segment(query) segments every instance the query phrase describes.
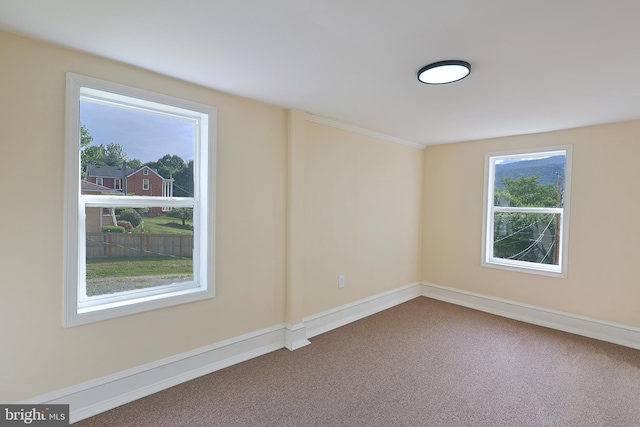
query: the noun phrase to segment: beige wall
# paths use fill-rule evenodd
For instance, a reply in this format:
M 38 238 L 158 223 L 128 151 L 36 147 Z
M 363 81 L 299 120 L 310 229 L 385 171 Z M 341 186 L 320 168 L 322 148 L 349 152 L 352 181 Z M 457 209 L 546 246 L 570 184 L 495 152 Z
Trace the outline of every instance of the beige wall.
M 281 108 L 228 95 L 112 61 L 0 32 L 0 119 L 1 157 L 0 178 L 11 190 L 0 211 L 0 402 L 17 402 L 288 321 L 299 322 L 302 317 L 419 280 L 420 215 L 422 151 L 309 122 L 302 111 L 291 114 Z M 218 110 L 217 186 L 216 298 L 66 329 L 62 328 L 63 207 L 65 76 L 69 71 L 215 106 Z M 294 131 L 296 162 L 288 169 L 288 132 Z M 287 287 L 287 268 L 297 271 L 294 286 Z M 287 241 L 294 242 L 297 252 L 287 263 Z M 346 274 L 347 288 L 337 289 L 337 274 Z M 295 193 L 295 209 L 287 209 L 288 191 Z
M 0 121 L 1 155 L 0 180 L 8 185 L 0 214 L 0 402 L 15 402 L 157 360 L 280 323 L 284 321 L 284 278 L 286 111 L 280 108 L 230 96 L 114 62 L 0 32 Z M 66 70 L 212 105 L 218 108 L 217 281 L 217 298 L 67 329 L 62 329 L 63 203 L 65 80 Z
M 307 121 L 306 129 L 305 166 L 305 299 L 306 315 L 314 314 L 343 304 L 415 282 L 419 280 L 420 208 L 421 198 L 422 150 L 380 140 Z M 338 274 L 345 274 L 346 286 L 342 289 L 338 288 Z
M 0 402 L 16 402 L 288 321 L 299 322 L 301 318 L 420 280 L 619 323 L 640 327 L 640 286 L 635 273 L 640 235 L 635 213 L 640 211 L 637 160 L 640 156 L 640 121 L 540 134 L 430 147 L 423 151 L 303 120 L 304 114 L 221 93 L 100 58 L 0 32 L 0 162 L 0 179 L 10 190 L 0 209 Z M 67 329 L 62 328 L 63 205 L 65 72 L 70 71 L 212 105 L 218 108 L 216 298 Z M 484 152 L 573 143 L 573 178 L 568 280 L 480 267 L 483 170 Z M 337 288 L 337 275 L 346 275 L 346 288 Z M 287 242 L 294 242 L 296 253 L 287 258 Z M 289 275 L 297 281 L 286 286 Z
M 436 284 L 632 326 L 640 328 L 640 282 L 637 267 L 640 250 L 640 228 L 637 223 L 637 214 L 640 210 L 640 121 L 634 121 L 554 132 L 429 147 L 424 152 L 425 165 L 423 207 L 422 280 Z M 573 144 L 570 232 L 567 280 L 481 267 L 481 252 L 484 158 L 486 152 L 556 145 Z

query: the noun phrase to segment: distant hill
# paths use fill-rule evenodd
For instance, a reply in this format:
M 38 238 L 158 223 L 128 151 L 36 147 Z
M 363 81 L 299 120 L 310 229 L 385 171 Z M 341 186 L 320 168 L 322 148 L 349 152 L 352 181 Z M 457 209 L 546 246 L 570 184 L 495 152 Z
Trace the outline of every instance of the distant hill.
M 544 185 L 549 184 L 556 185 L 557 179 L 557 174 L 560 173 L 563 185 L 565 177 L 565 155 L 559 155 L 540 159 L 516 161 L 507 161 L 495 166 L 495 186 L 497 190 L 503 188 L 502 181 L 503 177 L 510 177 L 516 179 L 522 176 L 538 175 L 538 184 Z

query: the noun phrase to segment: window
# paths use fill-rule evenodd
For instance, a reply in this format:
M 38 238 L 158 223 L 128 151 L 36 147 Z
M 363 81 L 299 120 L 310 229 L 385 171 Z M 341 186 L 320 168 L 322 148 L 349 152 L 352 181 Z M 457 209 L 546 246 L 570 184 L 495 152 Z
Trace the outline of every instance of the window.
M 483 266 L 500 268 L 563 277 L 567 276 L 567 263 L 570 187 L 571 163 L 571 145 L 546 149 L 499 153 L 488 153 L 485 157 L 485 185 L 482 260 Z
M 216 108 L 67 72 L 65 203 L 64 327 L 68 327 L 198 300 L 214 297 L 215 150 Z M 114 177 L 114 191 L 81 190 L 81 178 L 97 164 L 107 177 Z M 162 186 L 149 186 L 149 178 L 136 185 L 149 190 L 145 195 L 135 193 L 135 171 L 150 163 L 164 182 Z M 171 187 L 174 180 L 191 192 L 173 195 Z
M 101 177 L 97 177 L 96 180 L 96 184 L 102 186 L 103 186 L 103 178 Z
M 145 168 L 143 171 L 143 175 L 147 176 L 148 174 L 149 176 L 149 170 Z

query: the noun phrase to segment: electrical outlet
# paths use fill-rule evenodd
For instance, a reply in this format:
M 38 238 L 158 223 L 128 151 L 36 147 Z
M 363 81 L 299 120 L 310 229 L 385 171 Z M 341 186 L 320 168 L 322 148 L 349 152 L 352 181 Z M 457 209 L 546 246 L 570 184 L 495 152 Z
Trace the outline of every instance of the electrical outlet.
M 338 287 L 340 288 L 344 288 L 345 286 L 345 275 L 339 275 L 338 278 Z

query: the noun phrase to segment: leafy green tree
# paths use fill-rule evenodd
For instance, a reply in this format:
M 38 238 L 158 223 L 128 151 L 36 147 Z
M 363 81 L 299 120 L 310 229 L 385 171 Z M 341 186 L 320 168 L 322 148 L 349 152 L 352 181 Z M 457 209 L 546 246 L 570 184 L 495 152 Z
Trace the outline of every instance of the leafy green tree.
M 127 166 L 130 171 L 134 171 L 140 169 L 143 165 L 143 164 L 140 160 L 136 159 L 129 159 L 131 160 L 127 160 L 126 164 Z
M 175 218 L 181 219 L 182 223 L 182 226 L 186 226 L 186 220 L 192 220 L 193 218 L 193 208 L 176 208 L 167 213 L 167 216 Z
M 555 226 L 557 219 L 556 214 L 530 213 L 511 213 L 496 213 L 494 220 L 494 256 L 501 258 L 550 264 L 554 263 L 553 254 L 553 245 L 555 245 Z M 516 179 L 509 177 L 502 178 L 503 188 L 495 190 L 494 201 L 496 206 L 525 207 L 555 207 L 557 203 L 557 190 L 552 184 L 542 185 L 538 184 L 538 176 L 533 175 L 528 177 L 522 176 Z
M 106 145 L 103 152 L 104 158 L 104 162 L 109 166 L 121 166 L 128 160 L 123 148 L 120 144 L 111 142 Z
M 85 125 L 81 124 L 80 129 L 81 166 L 83 174 L 88 164 L 107 166 L 122 166 L 127 157 L 122 145 L 111 142 L 105 146 L 103 144 L 95 145 L 91 145 L 94 139 Z
M 178 171 L 173 174 L 174 182 L 173 191 L 173 195 L 177 197 L 194 197 L 194 189 L 193 160 L 189 160 L 186 165 L 186 167 Z
M 81 160 L 81 166 L 82 174 L 86 173 L 86 168 L 88 164 L 106 165 L 103 159 L 104 157 L 104 148 L 101 144 L 100 146 L 92 145 L 93 139 L 87 127 L 83 124 L 80 125 L 80 138 Z
M 542 185 L 538 184 L 538 175 L 527 176 L 521 176 L 517 179 L 512 178 L 507 176 L 502 179 L 503 188 L 495 191 L 494 195 L 495 205 L 498 206 L 539 207 L 556 207 L 556 189 L 552 184 Z
M 155 169 L 162 177 L 167 178 L 173 177 L 173 175 L 182 170 L 186 168 L 186 164 L 182 158 L 177 155 L 173 155 L 167 154 L 155 162 L 149 162 L 145 164 L 153 169 Z
M 81 149 L 83 149 L 89 146 L 93 140 L 93 138 L 90 134 L 87 128 L 84 124 L 81 124 L 80 129 L 80 145 Z
M 179 156 L 168 154 L 154 162 L 147 162 L 146 165 L 155 170 L 164 178 L 174 178 L 173 195 L 177 197 L 193 197 L 194 193 L 193 174 L 193 159 L 186 162 Z
M 80 131 L 81 167 L 83 176 L 86 172 L 87 165 L 114 166 L 121 167 L 126 164 L 129 169 L 137 170 L 142 166 L 142 162 L 137 159 L 129 159 L 121 144 L 110 142 L 106 146 L 102 144 L 92 145 L 94 139 L 85 125 L 81 124 Z
M 104 159 L 104 145 L 92 145 L 84 148 L 81 152 L 81 164 L 83 175 L 86 171 L 87 165 L 91 164 L 96 165 L 106 166 L 107 164 Z

